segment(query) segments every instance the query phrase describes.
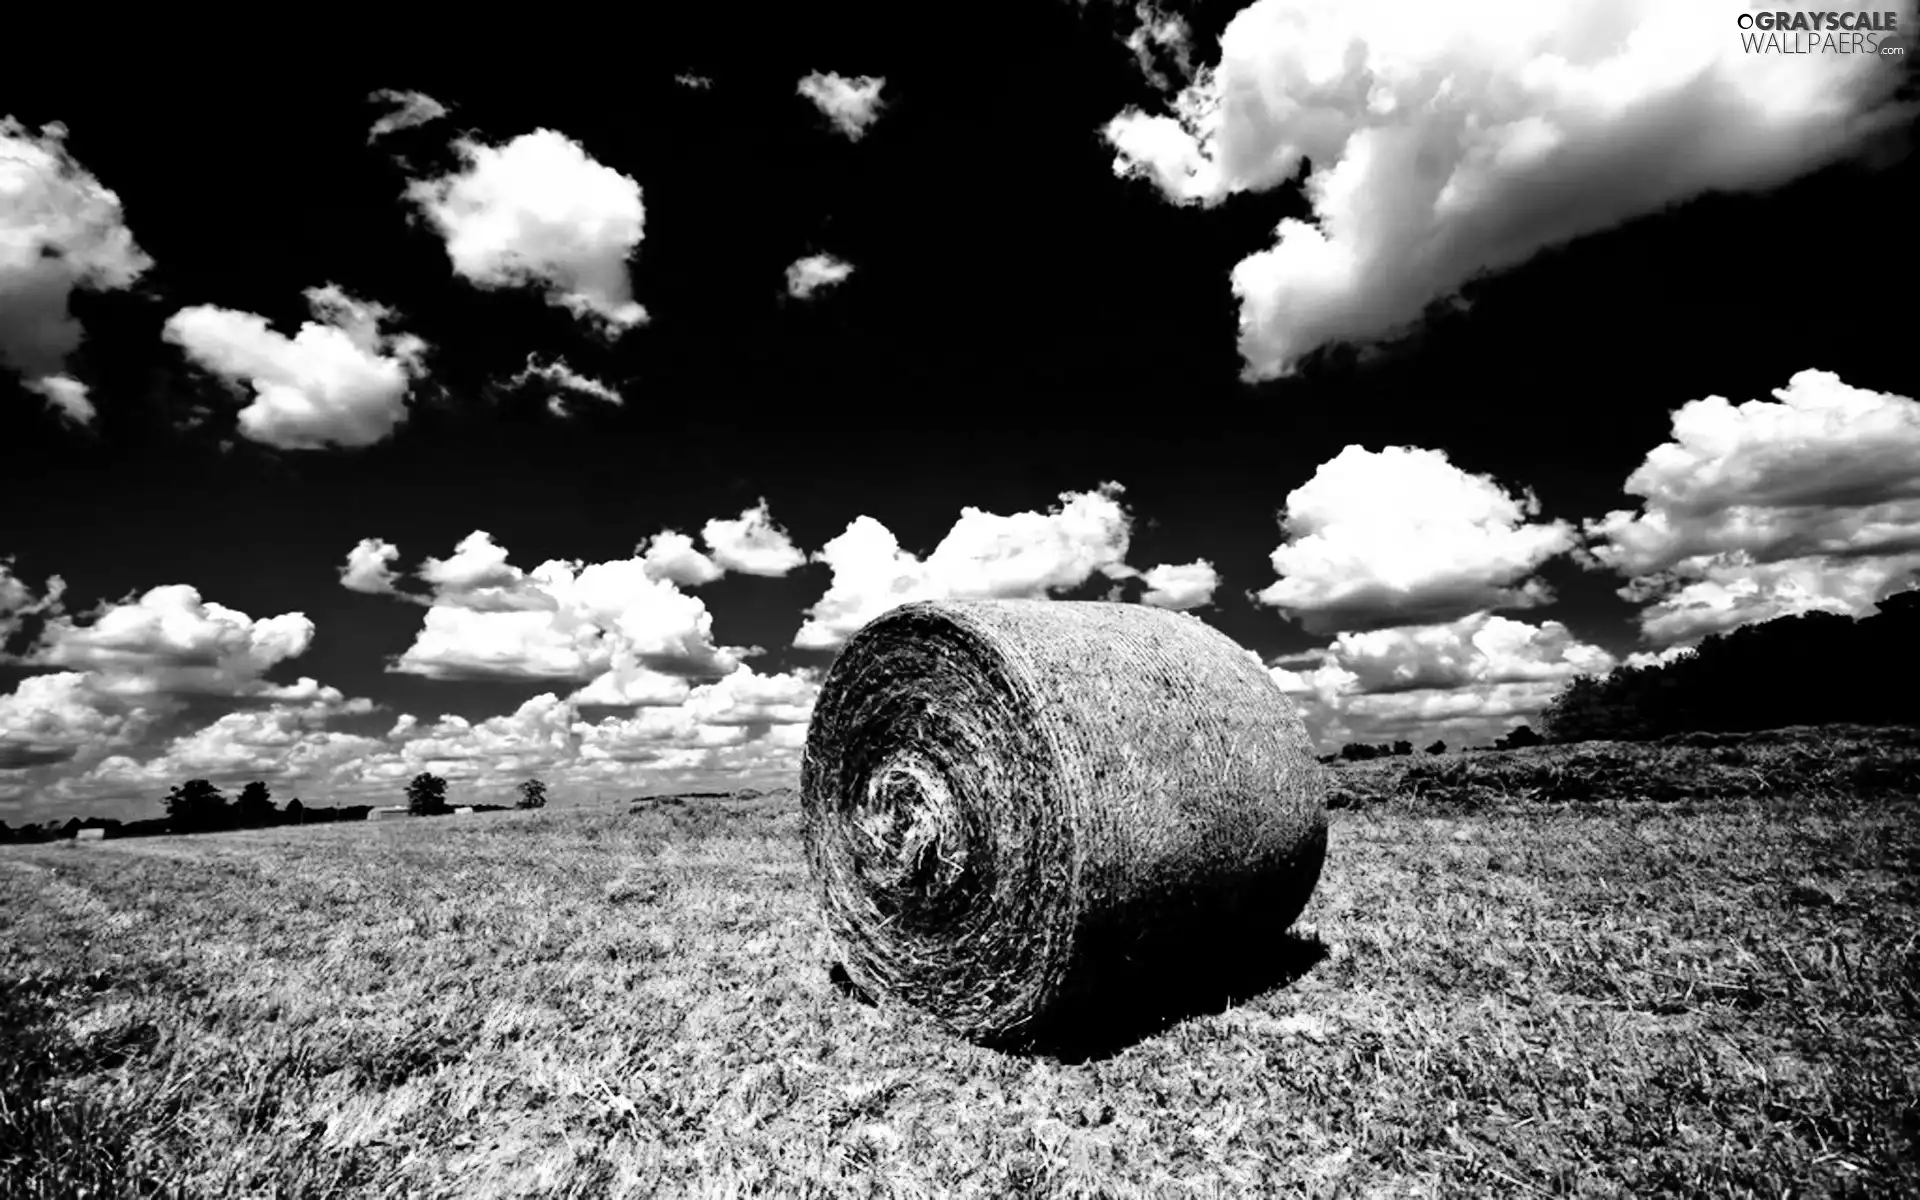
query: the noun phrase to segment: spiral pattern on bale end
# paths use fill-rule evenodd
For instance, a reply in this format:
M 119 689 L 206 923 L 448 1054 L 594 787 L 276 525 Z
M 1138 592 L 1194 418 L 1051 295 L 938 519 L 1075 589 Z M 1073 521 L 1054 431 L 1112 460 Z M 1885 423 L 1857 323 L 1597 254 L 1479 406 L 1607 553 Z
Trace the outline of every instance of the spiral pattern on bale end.
M 802 773 L 803 837 L 829 931 L 855 983 L 927 1011 L 955 1032 L 989 1043 L 1021 1041 L 1123 980 L 1149 946 L 1248 917 L 1281 929 L 1298 915 L 1317 881 L 1326 848 L 1325 781 L 1296 708 L 1245 650 L 1196 618 L 1138 605 L 1096 602 L 964 600 L 907 603 L 869 622 L 845 646 L 821 687 L 805 746 Z

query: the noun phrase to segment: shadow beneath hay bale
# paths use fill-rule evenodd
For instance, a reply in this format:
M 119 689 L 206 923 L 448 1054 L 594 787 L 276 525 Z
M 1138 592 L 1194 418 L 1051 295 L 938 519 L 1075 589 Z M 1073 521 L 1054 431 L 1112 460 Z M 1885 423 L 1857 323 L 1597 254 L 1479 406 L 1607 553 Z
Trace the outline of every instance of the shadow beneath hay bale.
M 1177 949 L 1166 947 L 1135 959 L 1125 974 L 1109 970 L 1098 993 L 1067 1007 L 1050 1027 L 1018 1042 L 978 1041 L 982 1047 L 1020 1056 L 1053 1058 L 1070 1065 L 1107 1059 L 1192 1017 L 1215 1015 L 1300 979 L 1330 955 L 1328 946 L 1316 935 L 1304 936 L 1290 930 L 1273 937 L 1262 950 L 1244 935 L 1194 938 Z M 880 1002 L 852 979 L 843 963 L 833 962 L 828 969 L 829 984 L 844 998 L 871 1008 Z
M 1151 948 L 1129 961 L 1125 970 L 1108 969 L 1101 980 L 1046 1028 L 1019 1046 L 1004 1047 L 1013 1053 L 1050 1057 L 1072 1064 L 1105 1059 L 1193 1017 L 1215 1015 L 1300 979 L 1330 954 L 1327 946 L 1317 935 L 1305 936 L 1289 930 L 1255 939 L 1244 931 L 1195 934 Z

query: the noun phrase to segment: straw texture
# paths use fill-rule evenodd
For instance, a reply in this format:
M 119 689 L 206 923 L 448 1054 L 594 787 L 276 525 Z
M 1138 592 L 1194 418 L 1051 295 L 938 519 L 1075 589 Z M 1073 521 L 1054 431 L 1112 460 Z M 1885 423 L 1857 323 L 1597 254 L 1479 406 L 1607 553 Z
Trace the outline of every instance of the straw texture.
M 855 984 L 924 1009 L 957 1033 L 988 1043 L 1016 1043 L 1042 1034 L 1119 986 L 1162 945 L 1225 923 L 1278 931 L 1297 917 L 1318 879 L 1326 847 L 1325 780 L 1296 708 L 1240 646 L 1196 618 L 1139 605 L 1091 601 L 921 601 L 893 609 L 860 629 L 834 662 L 815 705 L 802 767 L 803 835 L 827 927 Z

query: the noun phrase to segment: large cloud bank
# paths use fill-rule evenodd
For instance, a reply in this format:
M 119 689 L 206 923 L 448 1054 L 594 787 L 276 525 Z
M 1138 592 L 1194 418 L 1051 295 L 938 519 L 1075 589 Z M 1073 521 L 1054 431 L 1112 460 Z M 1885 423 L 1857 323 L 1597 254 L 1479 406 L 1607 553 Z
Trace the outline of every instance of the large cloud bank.
M 1334 343 L 1363 343 L 1398 335 L 1476 276 L 1512 268 L 1545 250 L 1713 191 L 1764 190 L 1832 162 L 1874 132 L 1912 117 L 1889 103 L 1901 66 L 1871 53 L 1749 54 L 1735 19 L 1749 9 L 1744 0 L 1551 0 L 1519 5 L 1492 0 L 1440 5 L 1394 0 L 1254 0 L 1222 32 L 1220 61 L 1201 68 L 1162 114 L 1129 108 L 1105 126 L 1119 175 L 1145 177 L 1176 203 L 1214 204 L 1235 193 L 1266 191 L 1295 179 L 1306 162 L 1311 218 L 1279 222 L 1273 246 L 1249 254 L 1230 274 L 1241 308 L 1240 347 L 1248 378 L 1290 374 L 1307 354 Z M 1149 13 L 1134 49 L 1180 37 L 1181 28 Z

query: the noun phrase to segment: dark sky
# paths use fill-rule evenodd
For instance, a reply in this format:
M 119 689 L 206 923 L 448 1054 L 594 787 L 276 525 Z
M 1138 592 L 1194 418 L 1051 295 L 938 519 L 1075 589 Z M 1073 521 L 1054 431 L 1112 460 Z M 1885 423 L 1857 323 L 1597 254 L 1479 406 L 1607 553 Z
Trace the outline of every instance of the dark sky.
M 147 814 L 178 778 L 269 779 L 279 800 L 395 798 L 406 775 L 431 766 L 483 800 L 538 772 L 567 800 L 791 770 L 810 688 L 847 630 L 793 645 L 830 584 L 870 606 L 888 582 L 811 556 L 866 516 L 924 561 L 971 508 L 1001 518 L 914 592 L 1141 599 L 1151 582 L 1099 570 L 1207 563 L 1215 585 L 1172 598 L 1280 668 L 1327 749 L 1348 738 L 1484 740 L 1531 717 L 1569 675 L 1790 611 L 1869 612 L 1920 566 L 1920 382 L 1914 364 L 1911 116 L 1873 123 L 1899 66 L 1832 55 L 1746 56 L 1717 24 L 1666 34 L 1694 57 L 1692 83 L 1638 82 L 1644 106 L 1608 116 L 1560 95 L 1423 91 L 1376 60 L 1362 81 L 1425 103 L 1383 116 L 1338 82 L 1306 85 L 1255 52 L 1234 59 L 1237 185 L 1182 205 L 1141 174 L 1118 176 L 1107 124 L 1127 110 L 1172 111 L 1124 40 L 1141 21 L 1126 7 L 1036 2 L 943 38 L 899 20 L 780 29 L 746 57 L 713 37 L 493 32 L 488 50 L 336 57 L 320 34 L 303 54 L 130 62 L 119 87 L 48 65 L 0 88 L 15 169 L 0 197 L 0 329 L 12 327 L 0 383 L 0 632 L 0 819 Z M 589 174 L 522 172 L 485 227 L 496 245 L 534 245 L 518 203 L 559 205 L 583 261 L 624 276 L 647 319 L 618 332 L 551 299 L 581 281 L 484 287 L 456 271 L 445 231 L 404 196 L 410 183 L 468 170 L 454 139 L 497 149 L 542 129 L 573 143 Z M 319 286 L 390 310 L 382 330 L 422 340 L 405 386 L 370 403 L 401 417 L 364 444 L 289 445 L 323 427 L 290 345 Z M 759 505 L 794 549 L 780 565 L 663 583 L 624 613 L 562 599 L 524 575 L 550 559 L 617 564 L 666 529 L 693 537 Z M 1290 303 L 1242 336 L 1235 264 L 1272 247 L 1281 221 L 1316 222 L 1348 259 L 1316 289 L 1294 268 L 1260 287 Z M 1186 38 L 1160 46 L 1162 71 L 1289 42 L 1229 3 L 1185 9 Z M 464 632 L 417 646 L 429 607 L 341 585 L 348 552 L 372 537 L 399 547 L 397 583 Z M 1487 169 L 1463 116 L 1557 127 L 1560 142 L 1531 168 Z M 514 581 L 432 587 L 411 573 L 477 530 L 507 551 Z M 797 87 L 813 71 L 884 78 L 870 122 L 851 137 Z M 1292 104 L 1296 170 L 1250 168 L 1262 71 Z M 671 704 L 568 704 L 628 645 Z M 124 285 L 46 286 L 90 255 L 121 225 L 150 264 Z M 369 140 L 381 87 L 433 97 L 446 115 Z M 644 233 L 625 256 L 590 247 L 622 185 L 640 196 Z M 852 266 L 843 280 L 792 296 L 788 264 L 821 253 Z M 516 376 L 532 361 L 600 382 L 619 404 Z M 271 370 L 283 370 L 277 435 L 240 419 Z M 1483 79 L 1470 52 L 1433 50 L 1427 78 Z M 1316 105 L 1379 137 L 1338 140 L 1298 115 Z M 33 332 L 65 311 L 85 333 L 64 355 Z M 1448 175 L 1486 185 L 1451 207 L 1418 189 Z M 1282 375 L 1248 378 L 1265 345 L 1301 345 Z M 64 124 L 65 175 L 24 155 Z M 1644 518 L 1613 541 L 1581 526 L 1617 509 Z M 85 418 L 50 401 L 55 375 L 85 388 Z M 1655 498 L 1626 491 L 1651 451 L 1679 441 L 1649 478 Z M 1306 177 L 1359 180 L 1347 199 L 1310 199 Z M 202 305 L 210 316 L 184 346 L 169 321 Z M 1038 575 L 1005 566 L 1019 545 L 1051 564 Z M 1122 509 L 1124 546 L 1091 516 Z M 1692 403 L 1701 420 L 1679 438 L 1674 413 Z M 1322 36 L 1386 43 L 1360 25 Z M 427 673 L 390 669 L 412 647 Z M 1269 557 L 1298 536 L 1286 573 Z

